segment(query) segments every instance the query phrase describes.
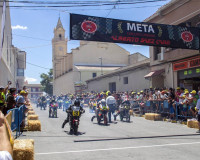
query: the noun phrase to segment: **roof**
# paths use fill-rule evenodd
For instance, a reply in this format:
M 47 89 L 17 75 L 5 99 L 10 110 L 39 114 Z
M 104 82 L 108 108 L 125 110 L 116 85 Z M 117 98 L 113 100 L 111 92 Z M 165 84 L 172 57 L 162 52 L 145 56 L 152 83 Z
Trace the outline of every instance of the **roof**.
M 148 74 L 143 77 L 146 78 L 157 76 L 163 73 L 164 71 L 165 73 L 165 69 L 161 69 L 161 70 L 152 71 Z
M 101 71 L 101 69 L 104 71 L 109 71 L 118 69 L 121 67 L 107 67 L 103 66 L 105 67 L 97 66 L 76 66 L 74 67 L 80 71 L 85 71 L 83 70 L 88 71 Z
M 89 83 L 88 82 L 97 80 L 107 77 L 114 75 L 118 75 L 117 74 L 129 71 L 140 68 L 147 66 L 151 65 L 150 64 L 150 60 L 148 57 L 148 59 L 141 61 L 138 62 L 132 65 L 126 66 L 128 67 L 122 67 L 109 73 L 107 73 L 103 75 L 90 79 L 85 82 Z
M 60 17 L 59 17 L 56 28 L 63 28 L 63 26 L 61 22 Z
M 170 2 L 162 6 L 152 15 L 144 20 L 144 22 L 146 22 L 151 21 L 151 20 L 161 14 L 160 13 L 160 12 L 166 9 L 171 6 L 175 3 L 181 0 L 171 0 Z

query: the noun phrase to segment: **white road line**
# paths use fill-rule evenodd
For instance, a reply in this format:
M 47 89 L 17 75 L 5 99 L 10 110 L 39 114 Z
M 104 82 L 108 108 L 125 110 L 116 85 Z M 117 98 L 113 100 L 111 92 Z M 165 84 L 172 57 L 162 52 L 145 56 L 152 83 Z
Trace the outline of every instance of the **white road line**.
M 57 152 L 40 153 L 36 153 L 36 155 L 43 155 L 58 154 L 74 153 L 92 152 L 105 151 L 118 150 L 133 149 L 148 148 L 160 147 L 171 146 L 187 145 L 200 144 L 200 142 L 194 142 L 190 143 L 184 143 L 168 144 L 154 145 L 146 146 L 142 146 L 128 147 L 114 148 L 100 149 L 84 150 L 71 151 Z

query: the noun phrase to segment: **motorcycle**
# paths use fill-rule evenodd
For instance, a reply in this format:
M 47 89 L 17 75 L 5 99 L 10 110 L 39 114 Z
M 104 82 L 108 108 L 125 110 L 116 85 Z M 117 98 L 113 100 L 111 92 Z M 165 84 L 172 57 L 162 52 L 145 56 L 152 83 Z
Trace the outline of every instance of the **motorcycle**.
M 126 118 L 126 122 L 130 122 L 130 105 L 124 104 L 126 105 L 121 105 L 120 108 L 120 119 L 122 122 L 124 118 Z
M 72 106 L 72 110 L 71 111 L 67 110 L 67 114 L 68 112 L 70 117 L 69 119 L 70 129 L 71 134 L 73 131 L 74 135 L 77 135 L 78 131 L 78 128 L 81 114 L 85 112 L 84 110 L 82 111 L 80 110 L 81 108 L 82 107 Z
M 108 114 L 108 108 L 106 107 L 101 107 L 103 108 L 99 108 L 97 112 L 97 121 L 100 126 L 101 121 L 104 121 L 104 125 L 107 125 L 108 123 L 107 112 Z
M 63 102 L 64 101 L 60 99 L 59 101 L 58 99 L 58 108 L 61 109 L 62 109 Z
M 52 103 L 51 105 L 50 103 L 49 110 L 49 117 L 56 118 L 57 118 L 57 112 L 58 104 L 56 103 Z
M 45 111 L 46 109 L 47 104 L 46 101 L 42 101 L 40 107 L 41 107 L 41 111 L 43 107 Z

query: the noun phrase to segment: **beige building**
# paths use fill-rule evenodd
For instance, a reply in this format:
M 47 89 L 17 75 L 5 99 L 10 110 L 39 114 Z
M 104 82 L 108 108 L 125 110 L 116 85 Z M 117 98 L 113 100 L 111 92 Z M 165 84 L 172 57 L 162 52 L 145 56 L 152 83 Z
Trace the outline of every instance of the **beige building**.
M 0 34 L 3 33 L 3 37 L 1 34 L 0 37 L 0 45 L 2 45 L 0 48 L 0 86 L 6 86 L 9 80 L 10 81 L 12 82 L 12 87 L 15 87 L 21 90 L 24 84 L 24 70 L 26 67 L 26 52 L 20 50 L 12 45 L 12 33 L 11 24 L 9 6 L 8 8 L 9 4 L 10 3 L 6 2 L 6 6 L 7 6 L 5 11 L 4 13 L 2 7 L 0 7 L 0 26 L 4 25 L 4 29 L 0 27 Z M 1 14 L 5 14 L 5 20 L 4 22 L 3 15 Z M 0 5 L 3 6 L 3 2 L 0 2 Z
M 152 87 L 175 87 L 179 86 L 187 88 L 191 90 L 196 89 L 200 86 L 200 60 L 199 51 L 195 50 L 181 49 L 176 49 L 160 47 L 150 47 L 150 59 L 151 73 L 150 73 L 144 77 L 149 79 Z M 154 14 L 144 21 L 146 22 L 175 25 L 183 25 L 193 27 L 200 27 L 200 1 L 194 0 L 172 0 L 167 4 L 162 7 Z
M 55 95 L 63 94 L 71 92 L 72 93 L 81 91 L 86 89 L 86 80 L 90 79 L 103 74 L 108 73 L 121 67 L 129 65 L 129 61 L 130 53 L 117 45 L 112 43 L 89 42 L 85 42 L 81 41 L 80 46 L 75 49 L 73 49 L 71 53 L 67 53 L 67 39 L 65 39 L 65 31 L 59 18 L 56 28 L 54 30 L 54 37 L 52 41 L 53 51 L 53 68 L 54 76 L 53 91 Z
M 119 69 L 106 74 L 92 79 L 87 80 L 87 85 L 88 91 L 95 91 L 99 92 L 106 91 L 108 90 L 112 92 L 115 91 L 124 91 L 122 92 L 129 91 L 140 91 L 144 89 L 149 88 L 149 81 L 144 78 L 144 77 L 150 70 L 149 65 L 150 67 L 150 60 L 147 58 L 145 58 L 145 59 L 137 61 L 126 67 L 123 67 Z M 133 56 L 135 56 L 134 53 Z
M 15 80 L 16 88 L 18 89 L 22 89 L 24 85 L 25 77 L 25 72 L 24 74 L 26 67 L 26 52 L 24 51 L 22 51 L 17 48 L 13 46 L 12 51 L 14 55 L 15 61 L 15 68 L 14 72 L 15 76 Z
M 28 98 L 32 101 L 34 101 L 39 97 L 43 95 L 43 91 L 42 86 L 41 84 L 29 84 L 27 83 L 25 84 L 27 88 L 29 95 L 28 93 Z
M 3 7 L 0 7 L 0 45 L 0 66 L 0 85 L 4 85 L 3 86 L 7 85 L 8 81 L 16 82 L 15 81 L 15 73 L 14 75 L 15 69 L 15 62 L 14 55 L 12 52 L 12 33 L 10 16 L 10 12 L 8 7 L 6 7 L 6 11 L 4 13 L 3 11 Z M 1 6 L 3 6 L 3 2 L 1 0 L 0 5 Z M 5 22 L 4 19 L 2 18 L 3 16 L 3 14 L 5 14 Z M 10 3 L 6 2 L 6 6 L 9 6 L 9 4 Z M 5 27 L 3 28 L 2 29 L 2 24 Z

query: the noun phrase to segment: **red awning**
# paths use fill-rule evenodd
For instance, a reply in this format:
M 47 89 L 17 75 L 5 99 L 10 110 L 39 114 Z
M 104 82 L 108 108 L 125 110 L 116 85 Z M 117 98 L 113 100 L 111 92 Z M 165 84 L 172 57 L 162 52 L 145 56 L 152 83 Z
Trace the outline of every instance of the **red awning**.
M 151 72 L 144 76 L 144 78 L 147 78 L 160 75 L 165 72 L 165 69 L 163 69 L 161 70 L 151 71 Z

